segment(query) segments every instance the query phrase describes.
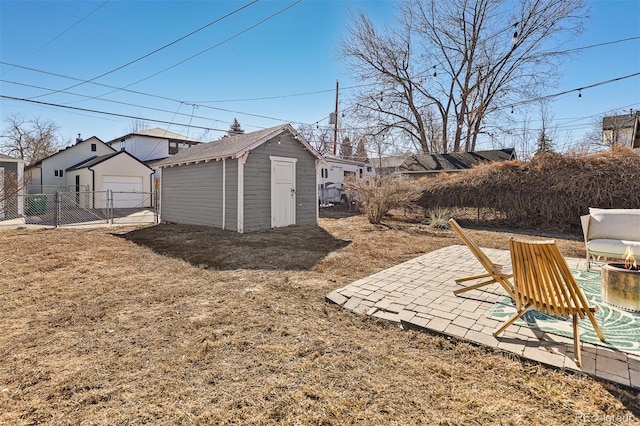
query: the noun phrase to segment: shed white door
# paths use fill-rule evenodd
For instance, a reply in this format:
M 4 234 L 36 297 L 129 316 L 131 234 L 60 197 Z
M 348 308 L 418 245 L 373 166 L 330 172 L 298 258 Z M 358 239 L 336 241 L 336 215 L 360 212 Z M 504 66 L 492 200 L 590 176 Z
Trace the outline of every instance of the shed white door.
M 282 227 L 295 224 L 296 209 L 295 174 L 296 159 L 292 158 L 275 157 L 271 157 L 271 227 Z
M 113 208 L 133 208 L 144 207 L 143 181 L 141 176 L 122 176 L 104 175 L 102 187 L 104 191 L 113 190 Z

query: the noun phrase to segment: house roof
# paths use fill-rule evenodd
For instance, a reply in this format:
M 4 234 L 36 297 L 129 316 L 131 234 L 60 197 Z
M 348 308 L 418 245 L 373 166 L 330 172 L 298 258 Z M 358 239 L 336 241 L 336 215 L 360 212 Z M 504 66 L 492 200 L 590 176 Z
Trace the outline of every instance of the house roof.
M 630 115 L 628 114 L 603 117 L 603 130 L 614 130 L 619 129 L 632 128 L 636 125 L 640 124 L 638 112 L 636 114 Z
M 0 153 L 0 161 L 5 162 L 13 162 L 20 163 L 20 162 L 24 163 L 26 161 L 24 160 Z
M 119 155 L 126 155 L 132 158 L 141 164 L 150 169 L 151 168 L 127 152 L 125 151 L 117 151 L 112 153 L 100 156 L 94 156 L 87 159 L 81 162 L 66 169 L 66 171 L 76 170 L 91 167 L 101 163 Z
M 107 142 L 107 144 L 111 144 L 133 136 L 144 136 L 165 139 L 174 140 L 178 140 L 201 143 L 201 141 L 196 139 L 192 138 L 163 129 L 159 128 L 153 128 L 140 131 L 136 131 L 123 136 L 119 137 Z
M 480 163 L 514 160 L 516 156 L 514 148 L 504 148 L 506 149 L 469 152 L 459 152 L 444 154 L 436 154 L 432 155 L 422 154 L 413 155 L 405 158 L 405 160 L 399 168 L 399 173 L 424 173 L 467 170 Z
M 40 159 L 28 165 L 31 167 L 39 165 L 45 160 L 55 156 L 64 151 L 72 148 L 82 143 L 92 140 L 96 140 L 102 143 L 104 143 L 102 140 L 95 136 L 91 137 L 83 140 L 60 150 L 55 153 L 48 156 Z M 111 146 L 107 145 L 110 149 L 114 149 Z
M 159 167 L 167 167 L 213 160 L 220 160 L 228 158 L 238 158 L 273 138 L 285 132 L 289 133 L 311 153 L 318 159 L 322 159 L 319 153 L 309 145 L 309 143 L 288 124 L 278 126 L 254 132 L 228 137 L 217 141 L 196 145 L 188 148 L 156 164 Z
M 393 156 L 378 158 L 374 158 L 370 160 L 371 164 L 378 168 L 383 169 L 394 168 L 399 168 L 404 162 L 409 155 L 405 155 L 403 156 Z
M 346 164 L 359 166 L 370 165 L 369 162 L 366 162 L 357 160 L 347 159 L 325 155 L 322 160 L 326 163 L 330 163 L 329 162 L 333 163 Z

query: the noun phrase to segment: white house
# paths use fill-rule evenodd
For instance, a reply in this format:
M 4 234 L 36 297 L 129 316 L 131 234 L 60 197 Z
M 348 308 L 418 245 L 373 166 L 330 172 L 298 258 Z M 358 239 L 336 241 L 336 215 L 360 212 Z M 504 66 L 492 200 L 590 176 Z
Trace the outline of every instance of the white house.
M 29 184 L 28 189 L 29 193 L 54 193 L 57 191 L 69 191 L 71 187 L 76 182 L 67 180 L 66 169 L 96 157 L 113 153 L 116 151 L 96 137 L 94 136 L 82 141 L 79 137 L 75 144 L 71 146 L 61 150 L 56 153 L 30 164 L 25 169 L 25 174 Z
M 360 161 L 327 156 L 323 158 L 317 177 L 319 201 L 322 206 L 331 203 L 345 203 L 348 197 L 343 188 L 345 179 L 350 177 L 357 182 L 368 182 L 372 180 L 375 175 L 375 169 L 371 164 Z
M 30 181 L 29 193 L 33 194 L 40 193 L 51 194 L 57 191 L 82 193 L 114 191 L 114 196 L 114 208 L 147 207 L 151 204 L 151 197 L 141 193 L 151 193 L 152 189 L 153 170 L 127 152 L 115 150 L 96 137 L 92 137 L 85 140 L 78 139 L 75 144 L 27 166 L 24 173 Z M 76 202 L 83 207 L 94 208 L 105 208 L 106 198 L 94 193 L 90 198 L 77 197 Z
M 118 137 L 106 143 L 117 151 L 125 151 L 141 161 L 147 163 L 152 161 L 166 158 L 190 147 L 202 143 L 198 140 L 191 138 L 159 128 L 154 128 L 145 130 L 133 132 L 121 137 Z

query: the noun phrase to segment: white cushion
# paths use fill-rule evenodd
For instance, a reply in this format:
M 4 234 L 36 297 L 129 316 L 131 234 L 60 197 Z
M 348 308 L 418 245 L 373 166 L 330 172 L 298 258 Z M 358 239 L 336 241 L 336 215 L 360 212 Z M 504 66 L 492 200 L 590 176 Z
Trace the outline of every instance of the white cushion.
M 635 255 L 637 256 L 640 252 L 640 241 L 605 239 L 594 239 L 586 242 L 586 247 L 591 254 L 598 255 L 607 255 L 611 257 L 618 255 L 621 259 L 624 254 L 627 246 L 631 246 Z
M 599 239 L 612 239 L 621 240 L 640 241 L 640 209 L 609 209 L 589 208 L 590 218 L 588 236 L 588 240 Z

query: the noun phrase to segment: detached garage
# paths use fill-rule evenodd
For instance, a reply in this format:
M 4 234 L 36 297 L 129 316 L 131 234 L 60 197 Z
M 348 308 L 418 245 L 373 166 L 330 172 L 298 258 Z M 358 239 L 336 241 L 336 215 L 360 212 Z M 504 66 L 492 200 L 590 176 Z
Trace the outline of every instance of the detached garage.
M 251 133 L 238 135 L 205 144 L 196 145 L 162 161 L 157 166 L 162 168 L 160 211 L 161 221 L 188 224 L 203 225 L 236 231 L 242 233 L 297 224 L 317 224 L 318 212 L 316 181 L 316 169 L 322 157 L 288 124 Z
M 151 206 L 152 176 L 154 171 L 134 157 L 124 151 L 120 151 L 105 155 L 92 158 L 66 169 L 67 181 L 75 182 L 71 186 L 76 192 L 95 191 L 94 195 L 89 199 L 84 200 L 88 208 L 106 208 L 107 191 L 113 191 L 113 208 L 142 208 Z M 80 197 L 78 202 L 83 201 Z

